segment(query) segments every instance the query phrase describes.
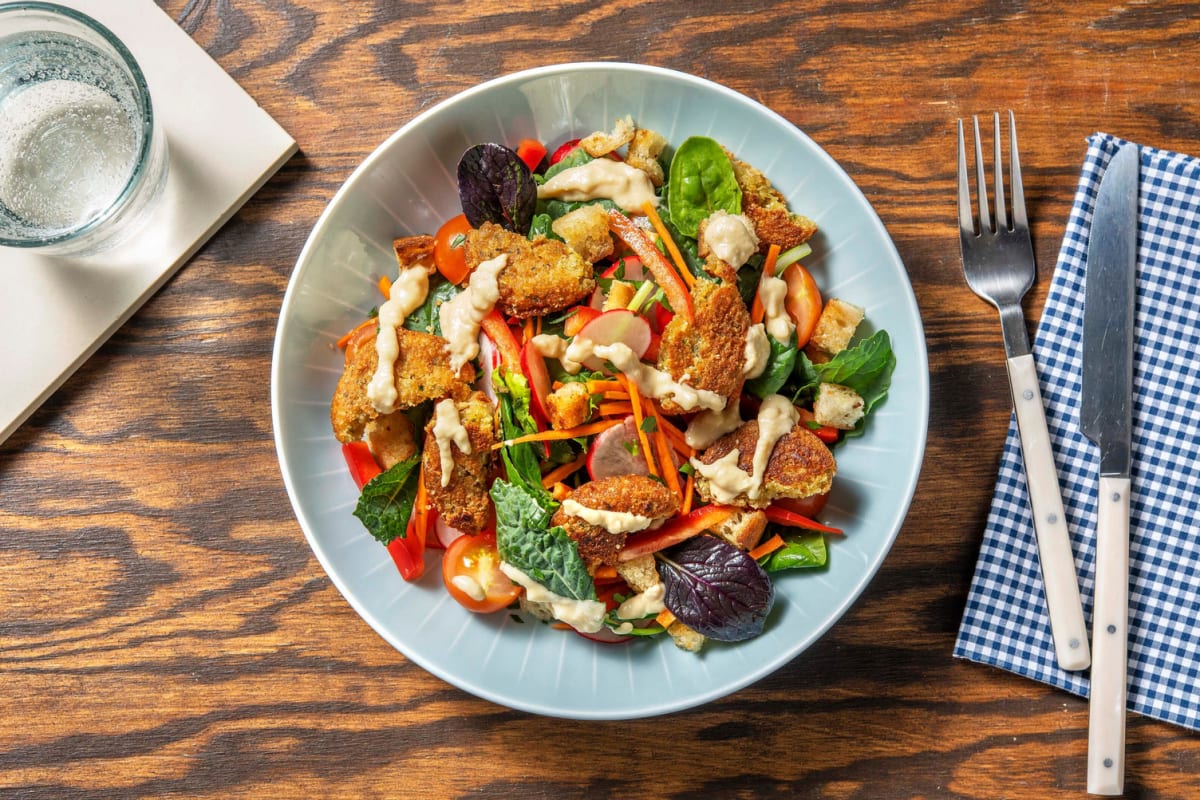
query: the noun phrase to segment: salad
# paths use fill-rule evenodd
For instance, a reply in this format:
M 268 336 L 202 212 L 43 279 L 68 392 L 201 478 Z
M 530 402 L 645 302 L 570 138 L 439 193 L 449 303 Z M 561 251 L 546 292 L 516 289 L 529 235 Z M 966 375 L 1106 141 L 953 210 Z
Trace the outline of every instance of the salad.
M 599 641 L 627 641 L 664 635 L 686 650 L 698 651 L 707 639 L 737 642 L 760 634 L 773 605 L 778 573 L 825 566 L 829 541 L 843 533 L 818 521 L 837 471 L 835 451 L 860 435 L 889 388 L 895 360 L 887 332 L 859 333 L 866 311 L 844 298 L 825 298 L 804 265 L 817 225 L 793 211 L 765 175 L 707 136 L 692 136 L 674 146 L 626 116 L 614 128 L 563 143 L 550 153 L 542 142 L 480 143 L 463 153 L 457 172 L 462 211 L 433 234 L 396 238 L 397 272 L 379 277 L 381 305 L 339 341 L 345 363 L 331 405 L 331 423 L 360 494 L 354 513 L 388 551 L 405 581 L 423 577 L 427 550 L 439 550 L 444 590 L 473 613 L 522 612 Z

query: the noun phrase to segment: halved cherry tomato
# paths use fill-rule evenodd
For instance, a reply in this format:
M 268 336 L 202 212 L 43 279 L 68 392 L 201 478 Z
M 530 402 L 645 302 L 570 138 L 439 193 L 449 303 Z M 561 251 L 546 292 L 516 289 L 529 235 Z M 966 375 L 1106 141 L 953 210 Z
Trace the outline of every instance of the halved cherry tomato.
M 447 590 L 453 598 L 467 609 L 477 613 L 492 613 L 506 608 L 519 597 L 522 587 L 512 581 L 500 569 L 501 560 L 497 549 L 495 533 L 487 532 L 477 535 L 465 535 L 454 540 L 446 550 L 442 562 L 442 575 Z
M 435 236 L 435 245 L 434 258 L 437 269 L 446 279 L 456 284 L 461 284 L 469 275 L 465 257 L 465 235 L 472 229 L 464 214 L 460 214 L 443 224 Z
M 547 148 L 539 141 L 532 139 L 524 139 L 519 142 L 516 152 L 519 158 L 527 165 L 531 172 L 536 171 L 541 162 L 547 154 Z
M 787 293 L 785 299 L 785 309 L 796 325 L 797 347 L 802 348 L 807 344 L 812 335 L 822 311 L 822 299 L 816 283 L 809 272 L 800 263 L 794 263 L 785 269 L 781 277 L 787 283 Z
M 549 163 L 552 165 L 560 161 L 578 146 L 580 139 L 576 138 L 568 141 L 559 146 L 550 157 Z
M 812 412 L 805 408 L 797 407 L 799 422 L 816 435 L 820 440 L 826 444 L 832 444 L 837 442 L 841 435 L 841 430 L 828 425 L 818 425 Z
M 815 518 L 824 509 L 829 497 L 829 492 L 800 499 L 790 498 L 776 498 L 772 504 L 806 517 Z
M 360 490 L 373 478 L 381 473 L 382 469 L 376 461 L 365 441 L 357 441 L 342 445 L 342 452 L 354 482 Z

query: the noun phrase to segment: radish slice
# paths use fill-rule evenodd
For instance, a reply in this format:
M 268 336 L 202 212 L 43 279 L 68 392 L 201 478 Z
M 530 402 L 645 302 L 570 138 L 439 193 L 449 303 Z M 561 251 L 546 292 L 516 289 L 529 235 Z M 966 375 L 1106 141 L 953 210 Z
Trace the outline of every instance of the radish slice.
M 574 630 L 577 634 L 592 641 L 607 644 L 623 644 L 635 638 L 631 635 L 619 635 L 605 625 L 598 631 L 593 633 Z
M 492 376 L 495 369 L 500 363 L 500 353 L 489 337 L 481 332 L 478 337 L 479 343 L 479 353 L 478 358 L 480 369 L 474 387 L 485 394 L 494 406 L 498 403 Z
M 590 340 L 595 345 L 626 344 L 640 359 L 651 344 L 652 333 L 649 324 L 641 317 L 626 309 L 614 309 L 600 314 L 581 328 L 577 336 Z M 603 365 L 599 358 L 591 357 L 582 361 L 591 370 L 601 370 Z
M 531 393 L 531 413 L 541 422 L 549 424 L 547 411 L 547 399 L 551 391 L 551 381 L 542 353 L 530 342 L 526 342 L 523 346 L 521 352 L 521 368 L 530 385 Z
M 595 436 L 588 452 L 586 466 L 591 480 L 624 475 L 648 475 L 648 470 L 644 455 L 637 452 L 638 441 L 636 423 L 631 415 L 623 420 L 621 425 L 613 426 Z
M 462 531 L 452 527 L 445 523 L 439 514 L 435 521 L 434 527 L 437 539 L 443 548 L 448 548 L 452 542 L 466 534 Z
M 601 273 L 601 278 L 616 278 L 619 267 L 623 263 L 624 265 L 622 280 L 637 282 L 643 281 L 648 279 L 645 269 L 640 259 L 636 257 L 627 257 L 629 258 L 619 259 Z

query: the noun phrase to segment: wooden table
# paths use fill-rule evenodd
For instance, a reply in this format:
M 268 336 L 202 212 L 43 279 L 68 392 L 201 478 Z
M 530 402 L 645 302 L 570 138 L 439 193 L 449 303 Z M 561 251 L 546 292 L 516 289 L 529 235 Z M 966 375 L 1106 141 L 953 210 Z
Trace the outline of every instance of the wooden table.
M 161 0 L 161 5 L 299 141 L 302 151 L 0 450 L 0 796 L 25 798 L 246 797 L 579 797 L 1040 798 L 1084 795 L 1087 703 L 1001 671 L 951 658 L 1010 411 L 998 321 L 961 280 L 955 223 L 954 122 L 960 116 L 1013 108 L 1020 121 L 1026 190 L 1041 274 L 1026 307 L 1032 322 L 1042 307 L 1089 134 L 1100 129 L 1159 147 L 1200 153 L 1200 22 L 1187 2 L 585 3 L 434 4 L 325 0 Z M 690 712 L 626 723 L 585 723 L 533 717 L 471 697 L 406 661 L 360 620 L 331 584 L 305 543 L 285 495 L 273 447 L 268 398 L 272 341 L 282 294 L 309 229 L 338 186 L 376 145 L 420 110 L 478 82 L 523 67 L 578 60 L 630 60 L 696 73 L 742 91 L 794 121 L 843 165 L 875 205 L 907 265 L 923 315 L 931 369 L 932 403 L 924 471 L 908 520 L 876 580 L 840 623 L 793 663 L 744 691 Z M 1128 731 L 1128 797 L 1200 797 L 1200 736 L 1131 714 Z

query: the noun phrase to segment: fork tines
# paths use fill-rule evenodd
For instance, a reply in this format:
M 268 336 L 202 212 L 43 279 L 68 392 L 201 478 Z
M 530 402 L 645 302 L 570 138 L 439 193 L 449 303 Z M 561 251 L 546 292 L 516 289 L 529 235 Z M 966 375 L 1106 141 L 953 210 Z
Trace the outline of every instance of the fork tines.
M 989 206 L 978 116 L 973 117 L 976 182 L 978 192 L 979 222 L 978 226 L 972 210 L 962 118 L 958 119 L 958 198 L 960 227 L 964 235 L 994 233 L 1001 229 L 1020 229 L 1028 227 L 1025 208 L 1019 157 L 1015 118 L 1011 109 L 1008 113 L 1010 147 L 1010 175 L 1013 224 L 1010 228 L 1006 204 L 1001 151 L 1000 113 L 993 113 L 994 133 L 994 147 L 995 197 L 994 212 L 996 227 L 992 225 L 992 211 Z

